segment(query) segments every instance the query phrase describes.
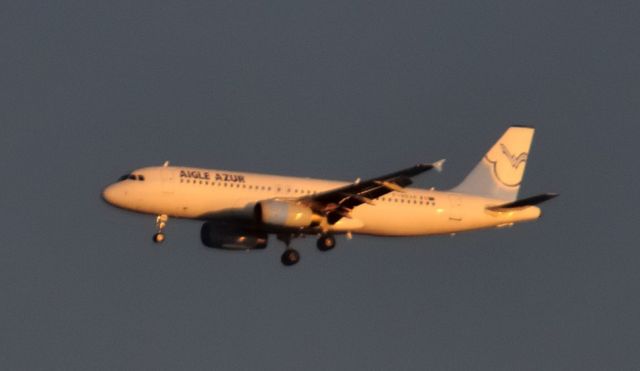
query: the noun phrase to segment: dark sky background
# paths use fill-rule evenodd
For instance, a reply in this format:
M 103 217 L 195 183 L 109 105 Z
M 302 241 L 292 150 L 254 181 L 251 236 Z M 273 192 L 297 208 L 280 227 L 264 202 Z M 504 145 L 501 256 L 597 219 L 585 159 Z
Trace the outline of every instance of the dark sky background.
M 0 214 L 3 226 L 0 235 L 0 363 L 3 369 L 174 369 L 632 370 L 640 365 L 640 299 L 637 142 L 640 136 L 640 6 L 636 1 L 493 2 L 281 1 L 15 1 L 0 4 Z M 175 164 L 346 180 L 377 175 L 420 162 L 447 158 L 446 172 L 423 175 L 417 185 L 445 189 L 458 183 L 509 124 L 532 124 L 538 128 L 521 196 L 560 191 L 561 197 L 545 205 L 542 220 L 505 230 L 482 231 L 450 237 L 392 239 L 357 236 L 352 242 L 340 237 L 337 249 L 324 254 L 315 249 L 315 239 L 296 240 L 303 261 L 289 270 L 280 264 L 281 245 L 274 240 L 268 250 L 246 253 L 206 249 L 199 241 L 200 222 L 171 219 L 165 245 L 153 245 L 154 217 L 117 210 L 100 200 L 101 189 L 126 171 L 171 160 Z

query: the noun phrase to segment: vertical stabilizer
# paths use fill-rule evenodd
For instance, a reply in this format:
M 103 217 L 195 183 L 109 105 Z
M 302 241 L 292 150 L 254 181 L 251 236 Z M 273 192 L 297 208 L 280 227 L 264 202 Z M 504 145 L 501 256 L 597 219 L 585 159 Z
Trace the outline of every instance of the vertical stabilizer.
M 509 201 L 517 200 L 518 193 L 524 174 L 535 129 L 531 127 L 519 126 L 513 126 L 508 129 L 464 180 L 461 184 L 450 191 Z

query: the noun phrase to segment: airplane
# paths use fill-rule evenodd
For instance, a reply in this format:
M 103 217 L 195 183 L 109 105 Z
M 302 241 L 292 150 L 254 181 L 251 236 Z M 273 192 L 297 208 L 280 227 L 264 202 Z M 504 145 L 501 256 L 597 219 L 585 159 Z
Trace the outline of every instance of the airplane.
M 141 168 L 124 175 L 103 190 L 102 197 L 107 203 L 123 209 L 156 216 L 154 242 L 161 243 L 166 239 L 164 230 L 170 217 L 202 220 L 201 242 L 208 247 L 235 250 L 263 249 L 267 247 L 269 236 L 274 235 L 286 246 L 280 262 L 289 267 L 300 261 L 300 253 L 290 246 L 293 238 L 317 235 L 317 247 L 324 252 L 336 247 L 335 235 L 345 235 L 350 240 L 354 234 L 390 237 L 441 235 L 491 228 L 500 228 L 540 218 L 541 210 L 536 206 L 557 196 L 551 192 L 518 199 L 518 194 L 524 174 L 535 129 L 528 126 L 510 126 L 460 184 L 447 191 L 411 188 L 415 176 L 433 170 L 442 171 L 444 160 L 428 164 L 421 164 L 370 179 L 345 182 L 168 165 Z

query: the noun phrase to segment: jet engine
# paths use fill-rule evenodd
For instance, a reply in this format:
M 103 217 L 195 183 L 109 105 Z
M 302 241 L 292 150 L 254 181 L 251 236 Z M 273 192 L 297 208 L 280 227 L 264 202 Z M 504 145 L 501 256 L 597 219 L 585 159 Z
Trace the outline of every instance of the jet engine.
M 232 224 L 211 222 L 205 222 L 202 227 L 201 232 L 201 239 L 204 245 L 209 247 L 233 250 L 239 250 L 262 249 L 267 247 L 268 240 L 268 236 L 265 232 L 256 231 L 241 227 Z
M 296 228 L 302 228 L 311 227 L 319 225 L 322 220 L 321 216 L 313 212 L 312 208 L 294 201 L 272 200 L 266 200 L 256 204 L 254 211 L 257 220 L 264 224 L 277 227 Z

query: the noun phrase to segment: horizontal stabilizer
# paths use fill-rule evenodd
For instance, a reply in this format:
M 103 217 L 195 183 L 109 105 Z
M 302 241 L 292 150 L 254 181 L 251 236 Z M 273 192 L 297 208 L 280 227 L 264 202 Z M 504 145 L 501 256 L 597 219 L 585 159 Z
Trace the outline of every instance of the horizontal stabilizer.
M 534 206 L 542 203 L 552 199 L 558 196 L 558 194 L 552 193 L 547 193 L 530 197 L 499 205 L 491 206 L 487 207 L 488 210 L 495 211 L 509 211 L 507 210 L 522 208 L 530 206 Z

